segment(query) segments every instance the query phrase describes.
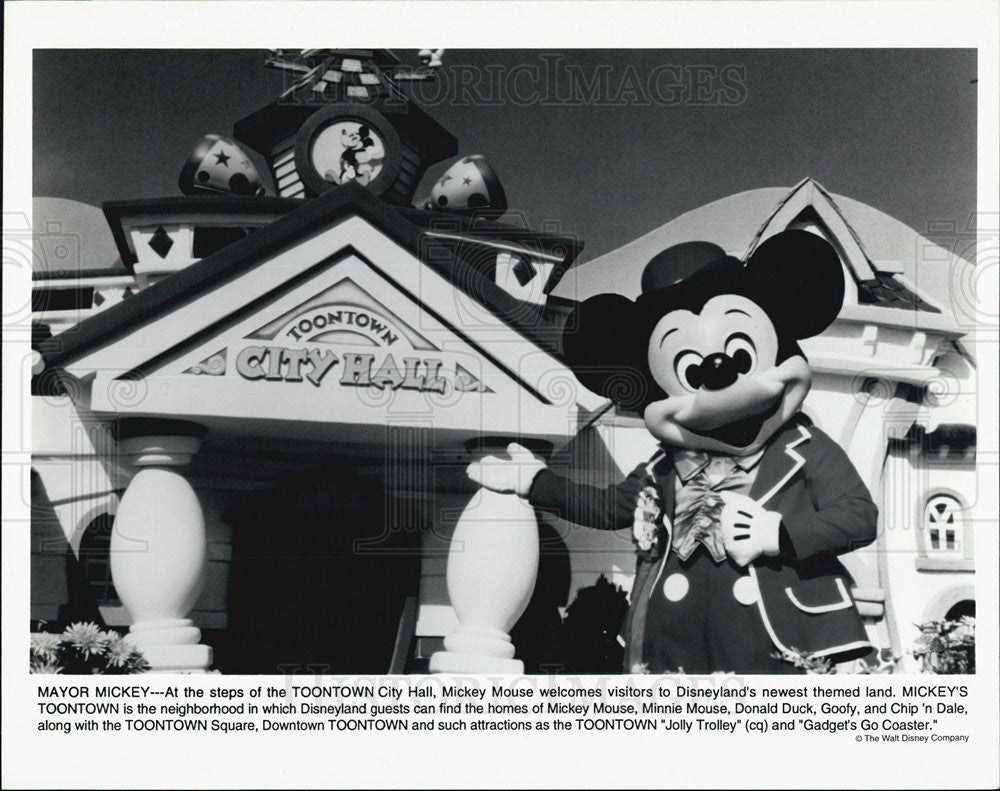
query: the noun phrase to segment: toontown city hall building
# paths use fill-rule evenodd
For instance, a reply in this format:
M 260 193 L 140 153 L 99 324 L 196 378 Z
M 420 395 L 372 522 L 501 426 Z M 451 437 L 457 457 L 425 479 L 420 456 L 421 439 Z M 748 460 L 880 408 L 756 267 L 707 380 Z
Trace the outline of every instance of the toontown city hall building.
M 181 174 L 182 196 L 109 202 L 99 208 L 63 200 L 36 198 L 34 233 L 31 619 L 53 621 L 93 618 L 128 629 L 156 671 L 308 672 L 518 671 L 524 651 L 508 639 L 530 617 L 537 627 L 603 574 L 628 590 L 635 561 L 629 534 L 583 529 L 534 512 L 515 496 L 476 491 L 464 472 L 470 461 L 516 440 L 548 455 L 550 466 L 589 483 L 611 483 L 655 451 L 641 420 L 580 387 L 561 359 L 560 330 L 575 302 L 605 291 L 636 297 L 645 262 L 671 244 L 706 239 L 743 258 L 777 231 L 802 227 L 831 241 L 847 274 L 843 310 L 827 332 L 802 344 L 816 375 L 804 411 L 846 450 L 881 508 L 878 542 L 841 558 L 879 660 L 915 669 L 907 654 L 923 621 L 974 614 L 975 361 L 971 353 L 974 268 L 957 254 L 874 208 L 828 191 L 808 177 L 792 187 L 754 189 L 693 209 L 618 250 L 580 265 L 578 240 L 503 223 L 504 190 L 482 156 L 457 158 L 418 209 L 413 194 L 427 167 L 459 154 L 457 141 L 403 94 L 398 63 L 388 51 L 315 50 L 272 61 L 297 79 L 279 100 L 235 123 L 233 138 L 206 136 Z M 266 195 L 242 145 L 266 159 L 276 195 Z

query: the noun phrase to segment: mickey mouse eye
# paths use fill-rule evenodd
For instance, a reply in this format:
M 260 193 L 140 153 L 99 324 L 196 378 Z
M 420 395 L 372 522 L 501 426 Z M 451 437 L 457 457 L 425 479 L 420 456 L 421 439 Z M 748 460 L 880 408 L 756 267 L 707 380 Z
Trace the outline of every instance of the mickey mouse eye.
M 677 378 L 685 389 L 695 392 L 701 388 L 703 382 L 701 366 L 703 359 L 701 355 L 693 351 L 687 350 L 676 355 L 674 367 Z
M 732 359 L 738 373 L 747 374 L 755 369 L 757 361 L 757 355 L 756 348 L 750 337 L 743 333 L 735 333 L 727 339 L 724 349 L 725 354 Z

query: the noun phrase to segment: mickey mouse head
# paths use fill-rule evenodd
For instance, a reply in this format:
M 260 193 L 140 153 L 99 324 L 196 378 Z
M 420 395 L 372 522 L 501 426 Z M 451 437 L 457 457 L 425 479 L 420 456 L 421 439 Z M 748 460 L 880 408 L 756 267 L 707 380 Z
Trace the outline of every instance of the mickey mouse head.
M 707 242 L 691 242 L 669 248 L 650 260 L 642 275 L 642 294 L 635 302 L 611 293 L 594 297 L 579 305 L 569 317 L 563 339 L 565 357 L 582 383 L 626 409 L 641 411 L 648 430 L 660 441 L 677 446 L 737 454 L 753 453 L 799 410 L 811 384 L 811 372 L 797 341 L 821 333 L 836 317 L 843 303 L 844 273 L 836 252 L 825 240 L 807 231 L 791 230 L 769 237 L 745 263 Z

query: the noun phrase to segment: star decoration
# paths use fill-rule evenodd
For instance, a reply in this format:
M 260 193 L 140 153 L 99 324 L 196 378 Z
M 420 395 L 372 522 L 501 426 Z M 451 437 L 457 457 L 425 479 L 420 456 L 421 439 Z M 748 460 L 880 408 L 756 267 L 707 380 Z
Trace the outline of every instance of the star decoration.
M 223 152 L 216 153 L 217 163 L 227 167 L 230 157 Z
M 463 184 L 466 185 L 471 185 L 471 177 L 467 177 L 463 178 Z

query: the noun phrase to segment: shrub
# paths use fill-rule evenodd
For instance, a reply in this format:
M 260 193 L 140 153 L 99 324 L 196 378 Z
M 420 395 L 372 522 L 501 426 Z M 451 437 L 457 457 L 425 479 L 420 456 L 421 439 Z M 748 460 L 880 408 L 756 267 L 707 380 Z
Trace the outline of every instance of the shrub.
M 975 674 L 975 617 L 965 616 L 958 620 L 931 620 L 919 625 L 921 633 L 913 653 L 914 657 L 920 661 L 922 672 L 941 674 Z

